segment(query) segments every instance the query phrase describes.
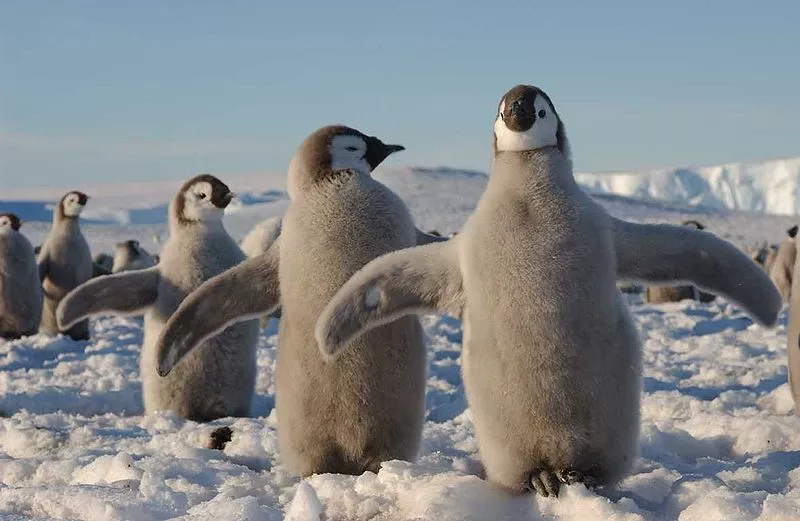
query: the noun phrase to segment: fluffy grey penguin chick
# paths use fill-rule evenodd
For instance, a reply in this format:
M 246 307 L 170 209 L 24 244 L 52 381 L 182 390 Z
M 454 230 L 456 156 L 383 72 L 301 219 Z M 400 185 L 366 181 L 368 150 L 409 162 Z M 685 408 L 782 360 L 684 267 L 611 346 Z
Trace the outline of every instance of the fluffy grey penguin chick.
M 787 230 L 787 238 L 780 245 L 769 270 L 770 276 L 780 292 L 784 303 L 790 302 L 793 280 L 793 275 L 797 253 L 796 237 L 799 226 L 794 226 Z
M 449 242 L 405 249 L 372 260 L 343 285 L 320 315 L 315 334 L 322 352 L 335 360 L 364 348 L 357 338 L 366 331 L 414 312 L 463 313 L 464 343 L 462 366 L 466 393 L 487 478 L 514 493 L 533 490 L 543 495 L 557 495 L 561 484 L 579 482 L 600 485 L 613 485 L 627 473 L 636 458 L 639 427 L 641 366 L 639 338 L 615 280 L 692 283 L 733 299 L 764 324 L 774 324 L 780 307 L 780 297 L 765 273 L 737 248 L 711 234 L 684 226 L 634 224 L 613 218 L 581 190 L 574 179 L 565 129 L 549 97 L 535 86 L 518 85 L 506 93 L 500 102 L 495 123 L 493 164 L 487 188 L 460 234 Z
M 145 269 L 156 265 L 156 259 L 143 248 L 142 248 L 137 240 L 126 240 L 116 244 L 114 254 L 112 265 L 112 273 L 117 273 L 132 270 Z
M 17 215 L 10 213 L 0 213 L 0 338 L 13 339 L 36 334 L 41 318 L 43 296 L 33 247 L 26 237 L 20 233 L 21 222 Z
M 418 453 L 424 417 L 426 358 L 422 329 L 416 317 L 407 317 L 368 333 L 355 342 L 359 346 L 332 364 L 324 362 L 313 335 L 318 314 L 343 282 L 370 260 L 391 251 L 439 239 L 417 230 L 405 204 L 396 194 L 372 178 L 371 172 L 391 154 L 404 149 L 342 125 L 322 127 L 305 138 L 290 164 L 288 179 L 290 204 L 283 218 L 281 234 L 270 249 L 204 284 L 186 299 L 167 324 L 157 348 L 161 374 L 167 374 L 197 344 L 232 322 L 270 312 L 280 301 L 282 308 L 278 342 L 276 403 L 281 457 L 289 469 L 304 477 L 316 473 L 359 474 L 367 470 L 377 471 L 382 461 L 394 459 L 413 460 Z
M 145 411 L 171 410 L 187 419 L 201 422 L 229 416 L 249 416 L 256 375 L 256 346 L 258 331 L 257 321 L 245 321 L 227 328 L 218 335 L 202 343 L 165 379 L 158 375 L 156 342 L 165 324 L 187 295 L 207 280 L 240 263 L 246 258 L 222 224 L 223 211 L 233 197 L 228 187 L 214 176 L 204 174 L 190 179 L 180 189 L 169 207 L 170 237 L 163 247 L 160 263 L 150 268 L 124 272 L 94 279 L 71 292 L 58 307 L 59 324 L 67 326 L 85 317 L 103 313 L 119 315 L 144 315 L 144 336 L 140 364 Z M 230 299 L 236 296 L 229 294 L 224 297 Z
M 89 340 L 89 319 L 76 322 L 67 329 L 59 328 L 56 318 L 56 309 L 62 298 L 70 291 L 90 279 L 93 273 L 93 264 L 89 246 L 80 229 L 79 217 L 90 197 L 80 191 L 71 191 L 63 196 L 54 212 L 53 226 L 38 255 L 38 269 L 44 295 L 40 332 L 52 335 L 62 333 L 76 340 Z
M 254 226 L 243 239 L 241 243 L 241 248 L 247 257 L 251 258 L 266 252 L 277 239 L 280 235 L 282 222 L 282 216 L 277 216 L 266 219 Z M 279 319 L 281 315 L 280 306 L 270 314 L 260 318 L 260 326 L 263 328 L 267 327 L 270 316 Z
M 793 278 L 793 272 L 797 269 L 796 265 L 800 260 L 796 254 L 797 248 L 796 244 L 798 227 L 795 226 L 786 231 L 790 238 L 780 246 L 778 256 L 773 267 L 773 272 L 777 270 L 779 262 L 786 262 L 790 254 L 794 263 L 791 270 L 785 276 L 780 279 L 783 284 L 788 279 L 790 284 L 789 299 L 789 317 L 787 337 L 788 372 L 788 381 L 795 405 L 795 414 L 800 416 L 800 367 L 800 276 L 797 280 Z M 794 244 L 794 248 L 789 248 L 786 243 L 791 240 Z M 784 253 L 784 258 L 781 258 L 780 253 Z M 785 290 L 780 287 L 782 295 Z

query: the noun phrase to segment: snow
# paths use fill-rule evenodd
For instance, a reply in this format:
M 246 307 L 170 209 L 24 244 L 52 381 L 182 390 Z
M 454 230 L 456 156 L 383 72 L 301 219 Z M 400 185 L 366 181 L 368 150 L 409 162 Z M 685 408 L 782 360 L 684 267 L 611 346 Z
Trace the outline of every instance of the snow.
M 644 375 L 640 456 L 634 471 L 616 490 L 597 493 L 579 485 L 564 488 L 559 499 L 524 496 L 510 497 L 477 477 L 480 470 L 475 437 L 460 375 L 462 329 L 459 321 L 449 316 L 423 316 L 429 349 L 426 419 L 421 454 L 416 462 L 386 461 L 379 472 L 358 476 L 316 475 L 302 481 L 284 469 L 278 452 L 274 406 L 277 321 L 271 318 L 259 339 L 257 388 L 251 417 L 197 424 L 167 413 L 143 416 L 138 359 L 142 336 L 142 318 L 99 317 L 92 321 L 92 340 L 84 343 L 41 335 L 0 343 L 0 519 L 141 520 L 275 520 L 314 521 L 348 519 L 401 520 L 763 520 L 770 521 L 800 519 L 800 417 L 796 417 L 787 384 L 785 311 L 774 329 L 764 329 L 722 298 L 710 304 L 687 302 L 650 306 L 638 294 L 625 294 L 643 341 Z M 421 228 L 449 234 L 459 229 L 487 182 L 482 172 L 407 168 L 384 168 L 375 174 L 405 199 Z M 676 202 L 634 200 L 609 194 L 596 197 L 613 215 L 636 221 L 676 223 L 693 217 L 741 247 L 765 240 L 778 242 L 796 217 L 697 207 Z M 225 224 L 238 241 L 257 223 L 284 212 L 288 201 L 281 176 L 260 175 L 226 181 L 239 196 L 239 204 L 226 213 Z M 147 218 L 126 223 L 87 219 L 83 227 L 94 253 L 108 251 L 120 240 L 139 239 L 144 247 L 167 231 L 159 210 Z M 113 187 L 96 187 L 86 214 L 93 205 L 136 217 L 134 209 L 162 209 L 182 181 L 138 185 L 132 197 L 120 198 Z M 223 451 L 205 448 L 212 430 L 230 425 L 234 435 Z M 38 245 L 50 224 L 27 217 L 22 231 Z M 54 200 L 59 192 L 3 194 L 18 204 Z
M 800 214 L 800 157 L 756 163 L 735 163 L 715 166 L 666 169 L 640 172 L 578 173 L 576 179 L 591 192 L 606 193 L 671 202 L 686 202 L 695 205 L 787 215 Z

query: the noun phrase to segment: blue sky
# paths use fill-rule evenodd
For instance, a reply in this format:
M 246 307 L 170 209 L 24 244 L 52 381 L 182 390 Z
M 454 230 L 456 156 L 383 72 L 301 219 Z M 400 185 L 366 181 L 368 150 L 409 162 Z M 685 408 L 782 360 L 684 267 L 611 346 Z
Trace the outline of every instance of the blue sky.
M 443 165 L 488 170 L 492 122 L 502 92 L 518 83 L 534 83 L 549 92 L 567 126 L 577 170 L 637 169 L 800 156 L 800 2 L 793 0 L 764 2 L 740 1 L 601 2 L 335 1 L 160 1 L 14 0 L 0 2 L 0 180 L 4 186 L 43 186 L 111 180 L 181 179 L 205 170 L 219 175 L 284 170 L 297 145 L 309 132 L 326 123 L 345 123 L 390 141 L 405 144 L 407 150 L 391 159 L 392 164 Z

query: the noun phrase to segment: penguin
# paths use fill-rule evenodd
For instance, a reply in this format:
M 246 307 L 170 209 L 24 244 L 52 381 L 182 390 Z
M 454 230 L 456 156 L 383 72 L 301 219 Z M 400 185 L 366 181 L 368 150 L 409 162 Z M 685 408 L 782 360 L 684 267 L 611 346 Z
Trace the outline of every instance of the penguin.
M 303 477 L 316 473 L 360 474 L 366 471 L 378 472 L 381 462 L 394 459 L 413 461 L 419 450 L 425 410 L 426 355 L 422 328 L 417 317 L 408 317 L 374 330 L 357 341 L 359 347 L 333 364 L 325 362 L 313 336 L 318 313 L 343 282 L 370 260 L 391 251 L 440 240 L 417 229 L 405 204 L 397 195 L 370 175 L 389 155 L 405 149 L 400 145 L 391 145 L 346 125 L 330 125 L 315 130 L 301 143 L 291 161 L 288 176 L 290 204 L 283 217 L 281 234 L 268 251 L 205 283 L 185 300 L 166 325 L 158 344 L 160 374 L 168 374 L 195 345 L 233 321 L 270 312 L 280 301 L 282 312 L 279 328 L 276 375 L 276 404 L 281 458 L 289 470 Z
M 779 245 L 770 245 L 767 249 L 764 257 L 763 266 L 766 272 L 769 273 L 776 260 L 779 248 Z
M 787 238 L 780 245 L 770 268 L 770 276 L 780 292 L 783 299 L 784 303 L 790 303 L 794 269 L 797 252 L 796 238 L 798 229 L 797 224 L 787 230 Z
M 251 258 L 266 252 L 279 236 L 281 231 L 282 217 L 277 216 L 266 219 L 254 226 L 243 239 L 241 243 L 241 248 L 247 257 Z M 270 317 L 280 319 L 281 315 L 281 310 L 279 306 L 271 314 L 261 317 L 259 325 L 263 328 L 267 328 Z
M 168 377 L 162 378 L 157 371 L 156 342 L 164 325 L 186 296 L 205 281 L 240 263 L 246 257 L 222 225 L 223 212 L 233 198 L 228 186 L 212 175 L 202 174 L 186 181 L 172 200 L 169 209 L 169 238 L 163 246 L 160 263 L 149 268 L 122 272 L 94 279 L 76 289 L 66 296 L 58 309 L 59 325 L 66 327 L 88 316 L 104 313 L 119 315 L 144 315 L 144 335 L 140 363 L 145 413 L 169 410 L 188 420 L 204 422 L 224 417 L 243 417 L 249 415 L 255 386 L 258 321 L 244 321 L 226 329 L 194 350 Z
M 107 275 L 112 273 L 113 265 L 113 257 L 105 253 L 98 253 L 93 259 L 93 271 L 92 278 L 99 276 Z
M 715 299 L 715 295 L 701 291 L 695 287 L 690 285 L 683 286 L 647 286 L 645 293 L 645 302 L 652 304 L 674 302 L 678 302 L 682 300 L 694 300 L 705 303 L 711 302 Z M 686 220 L 681 223 L 684 226 L 690 226 L 698 230 L 705 230 L 706 227 L 698 221 L 694 220 Z
M 17 215 L 10 213 L 0 213 L 0 338 L 14 339 L 35 334 L 38 330 L 41 316 L 43 298 L 41 285 L 38 276 L 38 269 L 33 247 L 26 237 L 20 233 L 21 222 Z
M 788 319 L 787 338 L 788 374 L 788 381 L 794 404 L 794 410 L 796 415 L 800 416 L 800 277 L 794 279 L 790 274 L 788 278 L 790 282 Z M 797 241 L 797 225 L 786 231 L 792 241 Z M 787 241 L 781 244 L 780 251 L 785 254 L 780 258 L 780 262 L 786 262 Z M 794 264 L 791 271 L 792 275 L 797 268 L 796 264 L 800 261 L 800 256 L 796 256 L 796 245 L 795 247 Z M 772 269 L 777 268 L 777 260 Z
M 93 264 L 89 246 L 80 229 L 79 217 L 89 199 L 86 194 L 78 191 L 70 191 L 63 196 L 54 212 L 53 226 L 42 247 L 37 260 L 40 279 L 42 283 L 44 299 L 41 317 L 40 332 L 50 335 L 62 333 L 76 341 L 89 339 L 89 319 L 74 323 L 67 329 L 59 328 L 56 319 L 56 309 L 62 298 L 70 291 L 92 278 Z
M 116 244 L 114 254 L 111 273 L 118 273 L 124 271 L 149 268 L 156 264 L 155 260 L 145 249 L 140 246 L 139 241 L 135 240 L 126 240 Z
M 241 248 L 247 257 L 251 258 L 267 251 L 274 241 L 279 237 L 281 230 L 282 216 L 277 216 L 266 219 L 254 226 L 243 239 L 241 243 Z
M 409 248 L 384 255 L 365 265 L 340 288 L 321 313 L 314 333 L 321 351 L 333 363 L 364 346 L 357 340 L 372 329 L 412 314 L 439 312 L 461 317 L 464 330 L 462 373 L 481 458 L 487 479 L 512 493 L 532 492 L 557 497 L 561 485 L 580 482 L 594 486 L 612 486 L 627 474 L 636 457 L 642 375 L 640 339 L 615 282 L 620 279 L 649 283 L 685 281 L 727 296 L 744 307 L 761 323 L 774 325 L 780 306 L 780 297 L 765 273 L 733 245 L 709 233 L 684 226 L 636 224 L 613 218 L 575 182 L 565 127 L 547 93 L 533 86 L 519 84 L 502 96 L 495 121 L 493 162 L 487 187 L 458 236 L 446 242 Z

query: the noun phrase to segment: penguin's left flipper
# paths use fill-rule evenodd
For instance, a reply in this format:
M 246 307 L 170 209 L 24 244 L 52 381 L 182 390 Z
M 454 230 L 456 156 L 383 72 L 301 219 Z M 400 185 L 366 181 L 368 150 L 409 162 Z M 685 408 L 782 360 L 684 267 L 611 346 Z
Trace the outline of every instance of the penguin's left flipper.
M 326 359 L 334 359 L 353 338 L 368 330 L 393 321 L 405 315 L 430 312 L 450 313 L 459 317 L 463 306 L 463 291 L 456 239 L 398 250 L 379 257 L 364 266 L 343 285 L 323 310 L 316 324 L 315 335 L 320 350 Z
M 633 280 L 651 283 L 691 283 L 709 292 L 722 295 L 739 305 L 760 323 L 767 326 L 773 326 L 782 307 L 781 295 L 765 271 L 732 244 L 710 233 L 681 226 L 650 224 L 639 224 L 613 219 L 613 231 L 617 265 L 617 275 L 618 279 Z
M 91 279 L 74 289 L 63 298 L 57 308 L 56 313 L 59 329 L 65 330 L 87 317 L 105 312 L 116 315 L 134 315 L 140 313 L 155 302 L 158 295 L 158 287 L 160 275 L 157 267 L 147 269 L 122 273 Z
M 156 344 L 156 352 L 159 376 L 165 376 L 193 349 L 235 323 L 258 318 L 273 311 L 280 303 L 279 272 L 279 240 L 276 240 L 268 250 L 262 254 L 248 259 L 236 266 L 206 281 L 186 297 L 167 322 Z
M 418 246 L 423 245 L 440 242 L 446 242 L 449 238 L 426 233 L 418 229 L 416 231 L 417 240 L 416 238 L 416 243 Z

